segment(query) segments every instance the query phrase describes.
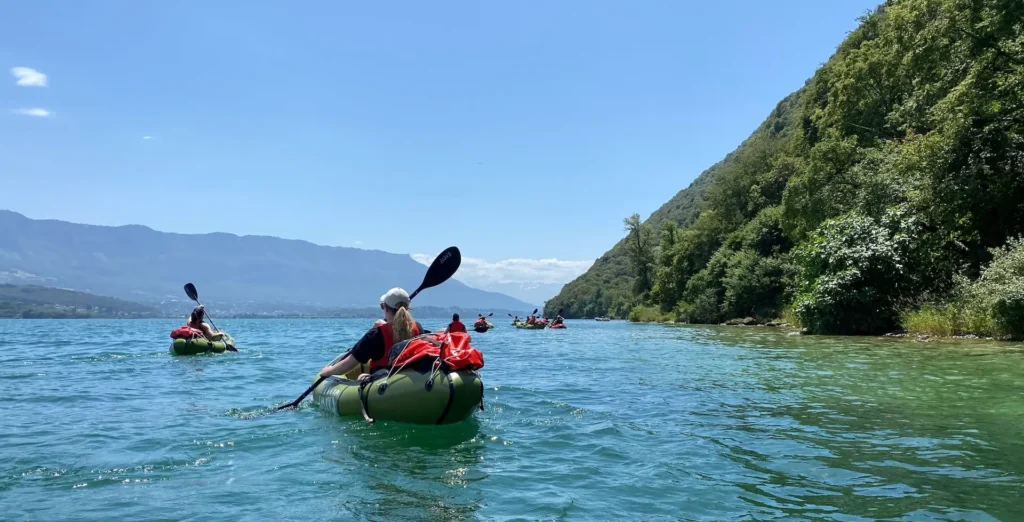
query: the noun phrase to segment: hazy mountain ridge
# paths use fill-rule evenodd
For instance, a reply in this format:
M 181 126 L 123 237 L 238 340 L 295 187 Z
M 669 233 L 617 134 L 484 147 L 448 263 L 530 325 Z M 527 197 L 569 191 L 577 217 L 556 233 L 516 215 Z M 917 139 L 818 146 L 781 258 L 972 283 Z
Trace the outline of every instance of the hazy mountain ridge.
M 28 283 L 67 288 L 150 304 L 183 298 L 182 284 L 189 281 L 196 283 L 203 301 L 225 306 L 246 303 L 298 304 L 321 308 L 360 308 L 379 303 L 379 296 L 390 287 L 402 286 L 411 292 L 421 281 L 425 268 L 408 256 L 375 250 L 321 246 L 309 242 L 265 236 L 240 236 L 226 233 L 186 234 L 160 232 L 141 225 L 105 226 L 78 224 L 55 220 L 35 220 L 11 211 L 0 210 L 0 283 Z M 534 305 L 497 293 L 471 288 L 453 279 L 416 297 L 417 305 L 482 309 L 532 309 Z

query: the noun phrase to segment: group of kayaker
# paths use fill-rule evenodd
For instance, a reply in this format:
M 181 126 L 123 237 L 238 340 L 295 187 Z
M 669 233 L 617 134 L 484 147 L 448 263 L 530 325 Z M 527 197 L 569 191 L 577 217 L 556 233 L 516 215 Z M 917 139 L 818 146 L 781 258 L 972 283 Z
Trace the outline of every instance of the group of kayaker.
M 361 365 L 368 364 L 370 372 L 389 366 L 391 346 L 421 334 L 431 333 L 414 319 L 409 308 L 410 296 L 404 289 L 396 287 L 391 289 L 380 298 L 380 306 L 385 318 L 377 320 L 374 324 L 353 346 L 349 354 L 338 361 L 322 368 L 319 374 L 323 376 L 342 375 Z M 205 309 L 200 304 L 192 310 L 187 325 L 191 328 L 202 332 L 204 337 L 212 341 L 221 340 L 225 334 L 213 331 L 204 321 Z M 442 332 L 447 333 L 466 332 L 466 326 L 461 322 L 459 314 L 454 313 L 451 321 Z M 528 325 L 547 325 L 550 320 L 531 313 L 524 322 Z M 491 326 L 483 314 L 478 314 L 474 328 L 487 328 Z M 564 318 L 560 314 L 551 321 L 551 326 L 563 324 Z M 514 320 L 515 325 L 521 322 L 517 315 Z
M 391 346 L 421 334 L 430 332 L 414 319 L 409 308 L 410 296 L 404 289 L 396 287 L 391 289 L 380 298 L 380 307 L 384 314 L 384 319 L 378 319 L 370 329 L 356 342 L 347 356 L 336 362 L 323 367 L 319 373 L 323 376 L 340 375 L 345 374 L 358 366 L 368 364 L 370 372 L 389 366 Z M 205 308 L 199 304 L 190 315 L 187 326 L 201 332 L 207 339 L 214 341 L 222 339 L 225 334 L 212 331 L 211 327 L 204 322 Z M 452 323 L 445 330 L 452 332 L 466 332 L 465 328 L 459 320 L 458 314 L 454 314 Z
M 534 325 L 546 325 L 550 322 L 553 325 L 559 325 L 564 324 L 564 318 L 560 315 L 558 315 L 552 320 L 536 315 L 530 314 L 525 321 L 521 321 L 518 316 L 514 316 L 513 325 L 519 324 Z

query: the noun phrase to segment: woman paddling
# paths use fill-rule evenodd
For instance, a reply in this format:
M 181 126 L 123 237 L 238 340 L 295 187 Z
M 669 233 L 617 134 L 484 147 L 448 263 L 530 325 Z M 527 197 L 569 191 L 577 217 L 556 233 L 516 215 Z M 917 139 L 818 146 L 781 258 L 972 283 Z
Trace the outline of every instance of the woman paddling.
M 199 305 L 192 310 L 188 321 L 187 326 L 193 329 L 201 331 L 206 338 L 210 340 L 215 341 L 223 339 L 224 334 L 220 332 L 213 332 L 210 326 L 203 322 L 205 314 L 205 309 L 203 305 Z
M 410 297 L 405 290 L 395 287 L 381 297 L 381 308 L 384 312 L 384 321 L 379 321 L 357 341 L 349 354 L 336 363 L 325 366 L 320 372 L 320 376 L 344 375 L 361 364 L 369 363 L 369 372 L 372 373 L 378 369 L 389 367 L 391 347 L 414 336 L 429 332 L 414 320 L 409 310 Z

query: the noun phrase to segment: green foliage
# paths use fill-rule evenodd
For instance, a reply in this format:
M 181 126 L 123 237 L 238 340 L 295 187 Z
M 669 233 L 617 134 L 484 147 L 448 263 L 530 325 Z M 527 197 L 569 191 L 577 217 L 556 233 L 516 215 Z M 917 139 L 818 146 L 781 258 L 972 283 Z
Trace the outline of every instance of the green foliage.
M 826 222 L 794 253 L 801 267 L 794 310 L 805 327 L 812 333 L 868 334 L 885 332 L 895 327 L 899 309 L 918 289 L 914 258 L 919 227 L 914 219 L 894 211 L 877 219 L 854 212 Z
M 628 232 L 627 241 L 627 250 L 633 271 L 635 275 L 635 293 L 642 295 L 648 292 L 653 285 L 654 263 L 655 259 L 654 246 L 653 228 L 650 224 L 642 222 L 639 215 L 635 213 L 631 216 L 624 219 L 624 229 Z
M 790 263 L 787 256 L 762 257 L 752 250 L 743 250 L 733 255 L 722 281 L 725 291 L 721 310 L 726 318 L 744 317 L 767 318 L 778 317 L 782 309 L 792 297 L 790 292 L 796 272 L 796 267 Z
M 968 299 L 984 310 L 990 310 L 994 334 L 1017 339 L 1024 339 L 1024 238 L 1010 239 L 1005 246 L 992 250 L 993 260 L 974 284 L 968 294 Z
M 906 312 L 901 316 L 904 329 L 915 334 L 923 334 L 946 337 L 956 335 L 972 334 L 982 336 L 993 336 L 993 324 L 991 316 L 977 306 L 970 306 L 962 301 L 937 305 L 925 304 L 919 309 Z
M 964 297 L 961 304 L 920 308 L 922 303 L 951 302 L 982 286 L 971 283 L 989 265 L 981 281 L 994 280 L 1007 261 L 989 264 L 993 257 L 1014 257 L 998 248 L 1024 229 L 1024 3 L 1018 0 L 890 0 L 867 16 L 802 88 L 783 100 L 745 142 L 652 215 L 646 224 L 661 229 L 659 247 L 647 276 L 629 268 L 625 239 L 548 305 L 551 309 L 579 300 L 575 306 L 599 315 L 615 301 L 653 306 L 691 322 L 716 322 L 735 317 L 796 315 L 808 330 L 824 333 L 877 333 L 910 322 L 940 329 L 985 328 L 1008 336 L 1024 312 L 1024 294 L 1009 277 L 1003 290 L 985 287 L 997 300 Z M 959 274 L 969 283 L 953 284 Z M 636 274 L 652 280 L 635 281 Z
M 637 306 L 630 311 L 628 315 L 628 320 L 632 322 L 669 322 L 673 320 L 671 316 L 660 311 L 657 307 L 645 306 Z
M 955 288 L 946 302 L 938 304 L 927 303 L 918 309 L 906 312 L 903 316 L 903 327 L 911 332 L 946 336 L 967 334 L 1002 337 L 1019 340 L 1024 338 L 1024 238 L 1010 239 L 1003 247 L 990 250 L 993 258 L 977 280 L 959 277 Z

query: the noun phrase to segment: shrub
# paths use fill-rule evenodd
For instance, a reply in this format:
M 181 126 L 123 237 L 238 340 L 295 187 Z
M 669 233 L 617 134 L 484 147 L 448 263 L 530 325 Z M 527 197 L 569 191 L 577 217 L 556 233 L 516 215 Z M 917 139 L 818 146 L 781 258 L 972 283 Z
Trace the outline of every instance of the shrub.
M 668 322 L 672 320 L 670 316 L 662 313 L 658 307 L 654 306 L 636 306 L 628 313 L 628 320 L 631 322 Z
M 913 241 L 917 234 L 916 220 L 897 211 L 889 211 L 880 220 L 854 212 L 826 222 L 816 229 L 808 241 L 795 251 L 795 256 L 802 266 L 794 308 L 802 323 L 811 333 L 862 334 L 882 333 L 898 325 L 898 309 L 906 296 L 913 295 L 916 287 L 912 270 L 914 249 Z
M 918 309 L 903 314 L 903 325 L 909 332 L 947 336 L 961 334 L 1002 337 L 1012 339 L 1024 339 L 1024 238 L 1010 240 L 1001 248 L 990 250 L 994 258 L 975 282 L 963 277 L 958 278 L 955 290 L 947 302 L 938 304 L 927 304 Z

